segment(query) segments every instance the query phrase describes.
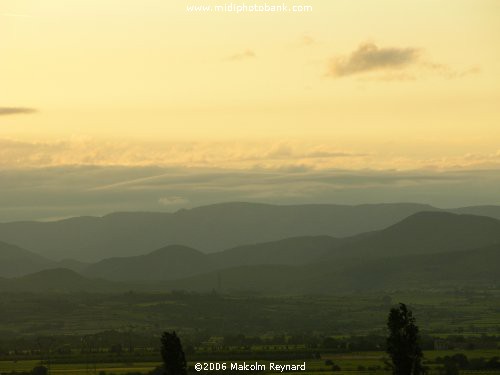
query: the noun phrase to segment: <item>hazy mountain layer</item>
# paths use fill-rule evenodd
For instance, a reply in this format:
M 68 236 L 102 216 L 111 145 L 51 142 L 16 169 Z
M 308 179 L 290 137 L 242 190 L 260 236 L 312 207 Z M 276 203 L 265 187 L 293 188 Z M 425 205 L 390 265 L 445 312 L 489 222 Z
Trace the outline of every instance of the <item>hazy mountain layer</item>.
M 68 260 L 57 262 L 51 262 L 25 250 L 10 246 L 10 252 L 4 251 L 4 271 L 0 276 L 17 276 L 49 268 L 69 268 L 88 276 L 118 281 L 147 281 L 179 279 L 218 270 L 222 270 L 235 267 L 261 265 L 279 265 L 288 266 L 337 261 L 345 259 L 364 260 L 372 258 L 425 254 L 447 253 L 488 246 L 500 243 L 500 221 L 487 217 L 471 215 L 459 215 L 443 212 L 419 212 L 385 229 L 340 239 L 324 236 L 315 236 L 295 237 L 282 240 L 242 246 L 211 254 L 206 254 L 189 247 L 178 245 L 166 246 L 144 255 L 108 258 L 93 264 L 89 264 Z
M 421 212 L 413 215 L 386 229 L 341 239 L 337 239 L 325 236 L 309 237 L 295 237 L 284 240 L 238 247 L 214 254 L 204 254 L 194 249 L 178 246 L 166 247 L 143 256 L 107 259 L 90 266 L 84 272 L 91 276 L 123 281 L 138 280 L 169 280 L 187 277 L 206 272 L 234 267 L 257 265 L 303 265 L 319 262 L 328 262 L 351 258 L 361 260 L 369 258 L 454 252 L 500 243 L 500 221 L 486 217 L 470 215 L 462 215 L 440 212 Z
M 0 242 L 0 277 L 13 277 L 30 273 L 35 272 L 50 266 L 53 262 L 37 254 L 14 245 L 8 244 L 4 242 Z
M 417 255 L 359 260 L 343 260 L 335 262 L 318 263 L 302 266 L 279 266 L 273 265 L 236 267 L 187 278 L 182 280 L 170 281 L 164 284 L 166 288 L 202 291 L 219 290 L 223 292 L 253 292 L 273 294 L 303 294 L 344 293 L 360 291 L 368 291 L 447 288 L 466 287 L 487 287 L 500 285 L 500 274 L 497 269 L 500 262 L 500 244 L 484 248 L 450 253 Z
M 318 260 L 330 252 L 334 247 L 339 245 L 343 241 L 325 236 L 317 237 L 296 237 L 284 240 L 238 247 L 214 254 L 205 254 L 194 249 L 183 246 L 175 245 L 168 246 L 145 255 L 131 257 L 111 258 L 103 260 L 89 266 L 82 271 L 86 275 L 114 280 L 165 280 L 182 278 L 214 270 L 245 265 L 258 265 L 269 264 L 296 265 L 307 264 Z
M 205 252 L 214 252 L 238 246 L 302 236 L 321 236 L 344 237 L 370 231 L 383 229 L 417 212 L 435 210 L 432 206 L 416 204 L 386 204 L 353 206 L 331 205 L 314 205 L 280 206 L 244 203 L 226 203 L 179 211 L 175 213 L 120 213 L 99 217 L 81 217 L 53 222 L 20 222 L 0 224 L 0 240 L 25 248 L 52 259 L 62 259 L 71 258 L 83 261 L 96 261 L 111 257 L 119 257 L 145 254 L 171 244 L 177 244 L 195 248 Z
M 474 282 L 496 282 L 497 259 L 500 253 L 500 221 L 487 217 L 471 215 L 460 215 L 443 212 L 422 212 L 413 215 L 385 229 L 341 239 L 324 236 L 295 237 L 283 240 L 237 247 L 214 254 L 206 254 L 189 247 L 177 245 L 167 246 L 145 255 L 129 257 L 110 258 L 90 265 L 71 261 L 51 262 L 25 250 L 5 244 L 0 246 L 5 274 L 0 276 L 14 276 L 48 268 L 60 268 L 62 264 L 77 270 L 93 280 L 97 278 L 125 282 L 112 284 L 112 288 L 123 289 L 131 285 L 138 288 L 161 290 L 172 287 L 200 289 L 213 288 L 248 290 L 289 292 L 327 292 L 360 288 L 387 288 L 391 287 L 427 285 L 433 280 L 442 284 L 448 277 L 452 284 L 460 284 L 467 280 Z M 73 279 L 68 280 L 69 285 L 77 284 L 74 288 L 95 285 L 80 275 L 71 272 Z M 19 280 L 3 280 L 2 285 L 29 285 Z M 52 270 L 38 275 L 39 287 L 43 289 L 44 281 L 43 275 L 53 275 Z M 7 268 L 9 264 L 24 264 L 24 268 Z M 53 289 L 55 281 L 49 278 L 48 288 Z M 110 288 L 110 284 L 105 284 L 102 288 Z M 64 280 L 69 274 L 62 274 Z M 96 288 L 101 288 L 101 284 L 97 283 Z
M 260 265 L 235 267 L 206 273 L 179 280 L 144 282 L 113 282 L 105 280 L 84 277 L 73 271 L 61 269 L 46 270 L 19 278 L 9 279 L 0 279 L 0 292 L 93 292 L 97 293 L 122 292 L 133 290 L 155 292 L 174 290 L 209 291 L 215 290 L 226 293 L 257 293 L 283 295 L 306 294 L 340 294 L 353 292 L 390 291 L 410 289 L 445 289 L 500 286 L 500 274 L 497 269 L 500 262 L 500 244 L 477 249 L 448 253 L 369 258 L 362 260 L 346 259 L 334 262 L 324 262 L 298 266 L 276 265 Z
M 451 252 L 477 248 L 500 243 L 500 221 L 489 217 L 441 212 L 419 212 L 385 229 L 371 233 L 367 233 L 345 239 L 335 252 L 330 252 L 326 258 L 335 259 L 341 257 L 350 257 L 361 258 L 372 257 Z

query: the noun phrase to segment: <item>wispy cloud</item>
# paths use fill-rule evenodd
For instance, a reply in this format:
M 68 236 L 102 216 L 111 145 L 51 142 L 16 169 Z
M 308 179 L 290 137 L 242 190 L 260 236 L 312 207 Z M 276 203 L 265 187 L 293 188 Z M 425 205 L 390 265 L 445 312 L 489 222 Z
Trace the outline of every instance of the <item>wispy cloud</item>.
M 348 55 L 342 56 L 338 56 L 330 60 L 328 65 L 327 76 L 335 78 L 341 78 L 349 76 L 360 76 L 364 80 L 389 81 L 408 81 L 415 80 L 422 77 L 432 75 L 439 76 L 446 79 L 457 79 L 480 73 L 480 68 L 476 66 L 461 69 L 457 69 L 445 64 L 434 62 L 424 56 L 424 50 L 412 47 L 380 47 L 376 44 L 372 42 L 365 42 Z
M 252 59 L 256 57 L 255 51 L 248 49 L 244 51 L 245 52 L 235 54 L 230 56 L 225 59 L 227 61 L 240 61 L 250 59 Z
M 322 168 L 327 166 L 346 167 L 361 163 L 367 154 L 338 148 L 333 145 L 313 143 L 309 144 L 298 141 L 236 142 L 190 142 L 168 143 L 135 143 L 104 141 L 97 141 L 85 138 L 76 138 L 54 141 L 29 141 L 0 138 L 0 168 L 11 167 L 50 167 L 66 165 L 133 166 L 157 166 L 225 168 L 247 169 L 254 168 L 286 168 L 307 167 Z
M 310 46 L 315 44 L 316 42 L 314 38 L 312 36 L 308 35 L 304 35 L 301 39 L 301 45 L 306 46 Z
M 163 197 L 158 200 L 158 203 L 163 206 L 180 206 L 185 205 L 189 203 L 189 200 L 180 196 L 170 196 L 166 197 Z
M 106 141 L 75 137 L 70 139 L 54 141 L 31 141 L 0 138 L 0 169 L 56 167 L 67 166 L 138 167 L 228 169 L 239 170 L 321 171 L 333 168 L 351 170 L 369 168 L 378 170 L 387 168 L 401 170 L 420 168 L 441 170 L 471 168 L 500 168 L 500 151 L 470 154 L 465 149 L 463 155 L 450 156 L 444 153 L 431 156 L 424 153 L 411 156 L 384 149 L 373 151 L 341 148 L 330 142 L 292 140 L 252 142 L 226 141 L 222 142 L 134 143 L 128 142 Z M 149 176 L 139 176 L 138 178 L 152 178 Z
M 481 71 L 480 67 L 474 66 L 461 70 L 457 70 L 459 71 L 453 69 L 449 66 L 444 64 L 433 63 L 429 62 L 425 62 L 420 65 L 424 68 L 436 73 L 444 77 L 449 79 L 453 79 L 462 78 L 470 75 L 474 75 L 480 73 Z
M 193 168 L 67 166 L 50 168 L 0 170 L 0 221 L 84 215 L 100 215 L 116 211 L 141 211 L 176 210 L 180 208 L 227 201 L 253 201 L 282 204 L 323 203 L 329 202 L 342 203 L 418 202 L 429 203 L 439 206 L 456 206 L 499 203 L 498 192 L 500 177 L 499 169 L 481 170 L 434 171 L 425 169 L 409 171 L 381 170 L 341 170 L 337 169 L 321 170 L 248 170 Z M 480 155 L 469 155 L 474 159 Z M 482 194 L 477 194 L 479 188 Z
M 363 43 L 354 51 L 349 56 L 338 57 L 331 60 L 329 67 L 328 75 L 335 77 L 341 77 L 375 71 L 388 70 L 399 70 L 408 66 L 415 64 L 419 61 L 420 53 L 418 49 L 409 47 L 405 48 L 389 47 L 379 47 L 374 43 Z
M 25 114 L 32 114 L 37 112 L 37 110 L 33 108 L 21 107 L 0 107 L 0 116 L 14 115 Z

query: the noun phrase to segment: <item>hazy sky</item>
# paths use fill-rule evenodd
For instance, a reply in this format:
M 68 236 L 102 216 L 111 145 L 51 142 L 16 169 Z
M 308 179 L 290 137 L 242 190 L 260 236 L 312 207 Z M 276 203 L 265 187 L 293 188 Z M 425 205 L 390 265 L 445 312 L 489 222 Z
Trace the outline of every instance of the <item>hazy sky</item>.
M 39 174 L 78 170 L 77 166 L 108 168 L 113 167 L 153 172 L 152 168 L 174 168 L 176 174 L 213 176 L 214 170 L 231 176 L 256 170 L 291 178 L 297 170 L 334 175 L 340 170 L 367 175 L 394 173 L 444 173 L 489 171 L 483 175 L 493 176 L 500 167 L 500 4 L 498 0 L 296 0 L 284 3 L 313 5 L 311 13 L 187 13 L 186 5 L 229 3 L 223 0 L 0 0 L 0 179 L 0 189 L 14 191 L 21 206 L 23 186 L 14 187 L 11 172 L 29 183 L 36 195 Z M 472 187 L 463 191 L 456 201 L 500 203 L 490 177 L 479 180 L 492 193 L 481 196 Z M 150 201 L 152 206 L 164 197 L 181 197 L 177 203 L 197 200 L 167 183 Z M 301 193 L 300 200 L 346 201 L 342 196 Z M 236 193 L 248 185 L 248 181 L 227 185 L 228 197 L 244 200 L 251 198 Z M 388 193 L 379 199 L 430 201 L 431 197 L 415 194 L 408 198 Z M 447 189 L 434 188 L 433 202 L 448 204 Z M 63 187 L 84 192 L 92 188 L 76 179 Z M 101 206 L 95 201 L 96 212 L 141 207 Z M 348 201 L 360 202 L 372 200 L 369 189 Z M 41 195 L 37 204 L 49 210 L 56 203 L 44 200 Z M 215 198 L 207 195 L 199 202 L 221 201 L 225 195 Z M 69 207 L 79 199 L 70 195 L 64 200 Z M 72 214 L 86 207 L 78 203 Z M 102 185 L 100 179 L 90 181 L 97 187 Z M 144 197 L 152 191 L 143 188 Z

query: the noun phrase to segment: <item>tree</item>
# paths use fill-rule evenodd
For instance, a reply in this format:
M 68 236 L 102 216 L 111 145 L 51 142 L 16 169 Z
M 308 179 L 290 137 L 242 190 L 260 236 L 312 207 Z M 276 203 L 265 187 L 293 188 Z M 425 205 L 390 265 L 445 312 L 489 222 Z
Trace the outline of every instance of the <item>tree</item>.
M 48 374 L 48 370 L 47 367 L 43 366 L 37 366 L 33 368 L 31 372 L 32 375 L 46 375 Z
M 415 319 L 412 313 L 405 304 L 400 303 L 398 308 L 392 308 L 390 311 L 387 324 L 389 331 L 389 335 L 387 339 L 387 352 L 391 358 L 393 375 L 419 375 L 425 373 L 425 369 L 422 365 L 422 360 L 423 354 L 420 345 L 419 329 L 415 323 Z
M 444 375 L 458 375 L 459 373 L 459 369 L 456 362 L 452 360 L 452 359 L 448 357 L 444 362 L 444 367 L 443 371 Z
M 164 332 L 161 338 L 161 354 L 163 359 L 164 365 L 164 375 L 187 375 L 187 366 L 184 351 L 183 351 L 181 342 L 175 331 L 171 332 Z

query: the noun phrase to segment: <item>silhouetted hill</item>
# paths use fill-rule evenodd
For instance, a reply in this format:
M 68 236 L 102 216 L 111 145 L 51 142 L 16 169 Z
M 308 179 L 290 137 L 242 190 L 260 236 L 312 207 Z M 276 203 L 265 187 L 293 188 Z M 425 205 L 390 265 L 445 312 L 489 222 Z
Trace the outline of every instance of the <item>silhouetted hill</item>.
M 27 250 L 4 242 L 0 242 L 0 276 L 5 277 L 14 277 L 38 271 L 49 266 L 53 263 L 51 261 Z
M 265 243 L 243 246 L 212 254 L 205 254 L 188 247 L 176 245 L 168 246 L 145 255 L 131 257 L 111 258 L 103 260 L 89 266 L 83 271 L 85 275 L 123 281 L 152 280 L 166 280 L 186 277 L 215 270 L 238 266 L 251 265 L 295 265 L 311 263 L 318 260 L 340 242 L 340 240 L 325 236 L 316 237 L 298 237 Z
M 221 268 L 234 266 L 274 264 L 277 265 L 298 265 L 310 263 L 316 261 L 336 247 L 343 243 L 341 239 L 325 236 L 307 236 L 303 237 L 294 237 L 282 240 L 256 244 L 241 246 L 220 252 L 208 255 Z
M 449 210 L 449 212 L 461 214 L 469 214 L 474 215 L 491 217 L 500 220 L 500 206 L 486 205 L 484 206 L 474 206 L 458 208 Z
M 294 267 L 267 265 L 263 267 L 257 265 L 225 269 L 177 281 L 172 284 L 181 287 L 213 288 L 221 284 L 228 288 L 244 290 L 251 286 L 256 290 L 261 291 L 288 293 L 313 293 L 377 289 L 419 287 L 429 287 L 433 282 L 451 285 L 464 285 L 469 282 L 478 283 L 492 283 L 500 280 L 497 264 L 500 259 L 500 221 L 486 217 L 470 215 L 460 215 L 443 212 L 421 212 L 413 215 L 386 229 L 335 241 L 321 262 Z
M 341 239 L 324 236 L 307 236 L 241 246 L 211 254 L 206 254 L 192 248 L 180 245 L 166 246 L 145 255 L 109 258 L 90 265 L 72 260 L 67 260 L 60 262 L 51 262 L 25 250 L 14 247 L 9 247 L 10 263 L 3 262 L 4 271 L 0 276 L 16 276 L 49 268 L 63 267 L 75 270 L 87 276 L 111 280 L 133 282 L 181 279 L 215 271 L 220 271 L 236 267 L 264 265 L 269 266 L 284 266 L 305 265 L 322 262 L 328 264 L 333 261 L 343 263 L 345 268 L 351 261 L 354 266 L 362 264 L 372 258 L 385 258 L 409 255 L 447 253 L 488 246 L 500 243 L 500 221 L 487 217 L 468 215 L 460 215 L 444 212 L 418 212 L 387 228 Z
M 330 253 L 327 257 L 333 258 L 344 257 L 352 257 L 383 256 L 417 254 L 450 252 L 482 247 L 494 244 L 500 243 L 500 221 L 487 217 L 471 215 L 460 215 L 444 212 L 419 212 L 394 225 L 380 231 L 364 234 L 350 238 L 334 252 Z
M 184 278 L 198 274 L 235 267 L 258 265 L 304 265 L 321 261 L 330 261 L 351 258 L 358 260 L 373 257 L 381 257 L 436 253 L 453 252 L 500 243 L 500 221 L 491 218 L 469 215 L 461 215 L 439 212 L 424 212 L 415 214 L 384 230 L 366 233 L 348 238 L 340 239 L 324 236 L 295 237 L 283 240 L 238 247 L 217 253 L 205 254 L 191 248 L 180 246 L 169 246 L 145 255 L 133 257 L 110 258 L 89 266 L 83 273 L 90 276 L 123 281 L 154 280 L 167 280 Z
M 312 277 L 307 280 L 310 289 L 318 292 L 347 291 L 395 290 L 413 288 L 418 289 L 447 288 L 500 285 L 500 275 L 497 271 L 497 265 L 500 261 L 500 245 L 498 244 L 477 249 L 447 253 L 415 255 L 359 259 L 355 261 L 351 259 L 338 262 L 333 266 L 336 267 L 334 272 L 321 271 L 321 267 L 318 267 Z
M 246 292 L 250 291 L 269 294 L 319 294 L 399 290 L 468 287 L 500 286 L 500 274 L 497 269 L 500 262 L 500 244 L 483 248 L 450 253 L 415 255 L 392 257 L 357 259 L 346 259 L 334 262 L 325 262 L 301 266 L 281 266 L 273 265 L 236 267 L 212 272 L 180 280 L 170 281 L 164 284 L 166 288 L 202 291 L 218 290 L 224 292 Z
M 85 275 L 105 278 L 111 280 L 164 280 L 173 279 L 190 276 L 195 274 L 213 269 L 206 254 L 185 246 L 173 245 L 157 250 L 149 254 L 138 256 L 105 259 L 89 266 L 84 271 Z
M 492 284 L 500 285 L 500 274 L 497 266 L 500 262 L 500 245 L 496 244 L 478 249 L 448 253 L 417 255 L 379 259 L 360 263 L 345 268 L 344 275 L 355 274 L 361 276 L 356 279 L 359 288 L 363 288 L 369 285 L 374 288 L 385 289 L 397 289 L 401 286 L 415 288 L 439 286 L 444 287 L 471 286 L 475 284 L 484 286 Z
M 500 262 L 500 243 L 477 249 L 447 253 L 383 257 L 377 258 L 347 259 L 296 266 L 284 265 L 253 265 L 233 267 L 205 273 L 177 280 L 124 283 L 117 283 L 99 279 L 86 278 L 72 271 L 62 269 L 48 270 L 14 279 L 0 279 L 0 291 L 19 292 L 124 292 L 129 290 L 148 291 L 153 292 L 175 290 L 210 291 L 215 290 L 234 293 L 249 292 L 286 295 L 301 294 L 321 294 L 422 289 L 474 287 L 500 287 L 500 274 L 497 269 Z
M 0 239 L 31 250 L 53 259 L 71 258 L 86 261 L 94 261 L 117 256 L 131 256 L 144 254 L 167 245 L 178 244 L 198 249 L 205 252 L 213 252 L 248 244 L 274 241 L 291 237 L 310 236 L 321 236 L 344 237 L 385 228 L 417 212 L 435 210 L 432 206 L 406 203 L 350 206 L 321 204 L 286 206 L 246 203 L 225 203 L 179 211 L 175 213 L 118 213 L 100 217 L 81 217 L 52 222 L 20 222 L 0 224 Z
M 72 259 L 64 259 L 57 262 L 54 262 L 54 266 L 50 268 L 65 268 L 74 271 L 78 273 L 82 273 L 87 267 L 89 267 L 90 263 L 82 262 Z

